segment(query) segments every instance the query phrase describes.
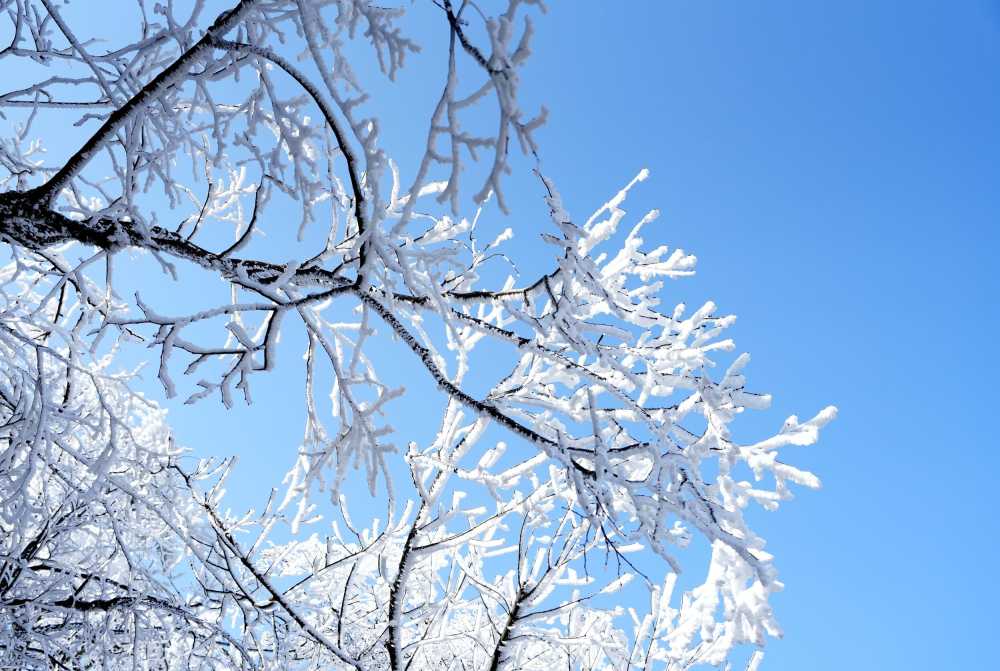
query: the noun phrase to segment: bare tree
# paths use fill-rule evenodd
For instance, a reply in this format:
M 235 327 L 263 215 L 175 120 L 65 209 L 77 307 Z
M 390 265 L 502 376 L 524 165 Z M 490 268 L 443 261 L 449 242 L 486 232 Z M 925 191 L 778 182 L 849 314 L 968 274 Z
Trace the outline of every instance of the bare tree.
M 77 31 L 82 2 L 0 0 L 10 40 L 0 59 L 10 89 L 0 94 L 0 110 L 13 128 L 0 144 L 0 234 L 5 255 L 0 294 L 0 668 L 685 669 L 742 655 L 756 669 L 766 636 L 779 633 L 767 600 L 781 586 L 763 542 L 743 517 L 750 502 L 771 510 L 790 496 L 789 483 L 815 488 L 817 478 L 777 459 L 780 447 L 812 444 L 833 408 L 804 423 L 791 416 L 773 437 L 738 443 L 728 427 L 737 414 L 770 401 L 745 389 L 746 355 L 735 357 L 723 375 L 710 375 L 714 357 L 734 347 L 721 333 L 734 321 L 709 303 L 693 311 L 658 306 L 663 280 L 693 274 L 694 256 L 662 247 L 643 251 L 641 232 L 655 211 L 623 230 L 625 198 L 645 171 L 581 224 L 542 169 L 536 132 L 546 112 L 524 113 L 518 99 L 519 69 L 529 56 L 537 0 L 507 0 L 496 15 L 470 1 L 426 0 L 449 47 L 424 149 L 406 180 L 380 143 L 378 109 L 390 104 L 391 83 L 362 84 L 371 62 L 392 82 L 417 48 L 402 11 L 361 0 L 238 0 L 211 19 L 209 1 L 128 4 L 136 25 L 115 25 L 101 44 Z M 304 435 L 284 483 L 256 512 L 234 517 L 221 504 L 232 462 L 195 461 L 174 445 L 161 408 L 140 394 L 121 354 L 139 343 L 156 353 L 158 378 L 167 395 L 250 401 L 253 382 L 274 368 L 281 335 L 296 332 L 304 339 Z M 547 208 L 551 269 L 523 280 L 511 265 L 510 228 L 485 243 L 476 232 L 507 209 L 505 180 L 530 165 Z M 379 352 L 393 346 L 408 351 L 440 393 L 442 413 L 435 439 L 419 445 L 386 421 L 404 390 L 391 384 Z M 384 522 L 353 520 L 345 478 L 361 470 L 385 511 Z M 77 149 L 53 166 L 32 128 L 70 118 Z M 704 583 L 673 596 L 684 548 L 694 537 L 708 550 Z M 160 282 L 192 276 L 206 291 L 163 306 L 142 299 Z M 150 272 L 120 279 L 125 256 Z M 466 193 L 459 185 L 464 171 L 481 179 Z M 494 132 L 467 130 L 488 116 Z M 508 372 L 488 381 L 503 356 Z M 205 305 L 221 286 L 229 298 Z

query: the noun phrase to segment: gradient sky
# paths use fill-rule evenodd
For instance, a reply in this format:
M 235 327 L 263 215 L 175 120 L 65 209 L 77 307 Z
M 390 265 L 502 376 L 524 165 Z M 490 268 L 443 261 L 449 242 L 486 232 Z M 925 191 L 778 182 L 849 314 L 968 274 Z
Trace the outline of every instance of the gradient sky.
M 741 318 L 730 334 L 741 351 L 751 351 L 750 387 L 775 395 L 774 409 L 745 427 L 776 430 L 787 415 L 810 416 L 831 402 L 842 412 L 817 445 L 785 456 L 818 473 L 825 484 L 820 492 L 803 491 L 777 513 L 754 516 L 788 588 L 774 602 L 787 637 L 770 643 L 763 669 L 773 670 L 985 668 L 993 657 L 1000 527 L 994 501 L 1000 454 L 995 436 L 997 283 L 993 271 L 1000 217 L 1000 3 L 992 0 L 723 2 L 551 0 L 549 14 L 539 20 L 536 53 L 524 75 L 524 107 L 546 103 L 551 120 L 540 136 L 544 170 L 555 179 L 572 214 L 586 215 L 645 166 L 652 174 L 628 202 L 634 216 L 657 206 L 664 214 L 647 232 L 648 243 L 682 247 L 700 257 L 697 277 L 668 285 L 668 302 L 712 300 Z M 197 451 L 230 454 L 233 443 L 256 441 L 242 456 L 243 475 L 234 479 L 233 501 L 251 501 L 289 464 L 287 443 L 301 438 L 301 408 L 275 380 L 257 394 L 288 406 L 292 421 L 263 420 L 258 407 L 235 409 L 220 433 L 217 413 L 170 404 L 180 439 Z M 396 105 L 384 113 L 384 143 L 406 168 L 425 138 L 425 125 L 441 85 L 441 45 L 430 44 L 413 61 L 414 71 L 437 73 L 432 81 L 401 73 Z M 535 180 L 515 174 L 511 193 L 515 213 L 500 224 L 513 226 L 528 258 L 546 218 Z M 417 22 L 440 19 L 426 0 L 416 0 Z
M 995 654 L 999 517 L 993 500 L 1000 460 L 996 431 L 997 228 L 1000 216 L 1000 3 L 992 2 L 705 2 L 555 3 L 538 36 L 558 43 L 538 50 L 537 71 L 561 73 L 546 88 L 554 119 L 546 133 L 546 163 L 569 196 L 603 192 L 622 173 L 641 165 L 653 172 L 640 194 L 663 209 L 662 239 L 699 254 L 699 275 L 673 290 L 702 292 L 741 317 L 733 332 L 739 348 L 752 352 L 749 381 L 775 395 L 775 419 L 836 403 L 842 412 L 817 445 L 795 455 L 794 462 L 811 466 L 825 481 L 821 492 L 805 492 L 761 523 L 788 588 L 774 601 L 787 638 L 769 646 L 764 669 L 985 669 Z

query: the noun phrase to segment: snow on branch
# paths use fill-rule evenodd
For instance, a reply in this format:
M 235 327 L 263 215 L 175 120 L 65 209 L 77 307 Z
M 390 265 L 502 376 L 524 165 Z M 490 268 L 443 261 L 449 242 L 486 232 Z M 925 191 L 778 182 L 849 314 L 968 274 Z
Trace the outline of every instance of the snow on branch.
M 590 216 L 581 219 L 541 165 L 544 109 L 528 115 L 519 100 L 520 70 L 531 54 L 541 2 L 430 1 L 422 8 L 354 0 L 238 0 L 212 18 L 205 2 L 136 3 L 119 31 L 85 35 L 84 1 L 1 0 L 12 42 L 0 52 L 0 68 L 24 68 L 35 79 L 0 90 L 0 112 L 12 123 L 0 142 L 0 666 L 15 668 L 319 669 L 679 669 L 723 664 L 749 647 L 757 670 L 767 636 L 781 635 L 768 598 L 783 587 L 749 509 L 776 510 L 799 487 L 818 488 L 819 478 L 782 460 L 785 447 L 812 445 L 836 411 L 827 407 L 806 422 L 792 416 L 770 437 L 746 439 L 733 427 L 740 413 L 768 408 L 770 397 L 752 390 L 727 329 L 736 321 L 710 301 L 696 308 L 665 303 L 668 282 L 693 275 L 697 259 L 683 250 L 645 244 L 658 212 L 636 217 L 626 208 L 630 192 L 650 176 L 644 169 Z M 254 512 L 232 514 L 223 495 L 236 462 L 201 460 L 176 445 L 162 408 L 138 391 L 143 383 L 124 361 L 147 358 L 166 397 L 252 403 L 259 379 L 296 380 L 280 352 L 302 342 L 301 415 L 305 424 L 301 445 L 288 445 L 289 471 Z M 407 179 L 380 139 L 396 81 L 407 75 L 422 40 L 406 12 L 422 10 L 434 19 L 429 39 L 448 39 L 442 80 L 428 104 L 429 125 Z M 520 175 L 540 197 L 542 226 L 548 266 L 520 274 L 522 223 L 492 230 L 509 208 L 505 192 Z M 400 407 L 417 396 L 442 410 L 433 439 L 406 425 Z M 65 157 L 54 161 L 32 128 L 69 119 Z M 467 192 L 459 177 L 478 170 L 480 182 Z M 495 133 L 468 130 L 487 117 Z M 701 552 L 708 565 L 690 570 Z M 373 500 L 385 515 L 368 516 Z

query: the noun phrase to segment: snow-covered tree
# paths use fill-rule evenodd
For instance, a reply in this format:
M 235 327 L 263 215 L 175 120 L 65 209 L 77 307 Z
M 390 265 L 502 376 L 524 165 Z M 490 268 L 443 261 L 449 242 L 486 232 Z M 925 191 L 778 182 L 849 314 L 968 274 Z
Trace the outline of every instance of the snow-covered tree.
M 0 0 L 5 19 L 0 110 L 7 122 L 0 155 L 0 668 L 327 669 L 683 669 L 738 660 L 756 669 L 766 637 L 780 633 L 768 600 L 781 587 L 771 557 L 743 514 L 752 504 L 772 511 L 793 486 L 817 487 L 816 477 L 778 459 L 781 447 L 812 444 L 834 408 L 801 423 L 795 416 L 764 440 L 738 440 L 729 425 L 742 411 L 767 408 L 769 397 L 746 389 L 744 356 L 722 334 L 734 321 L 713 305 L 662 307 L 664 281 L 693 274 L 695 258 L 681 250 L 645 247 L 641 236 L 657 212 L 632 220 L 622 208 L 645 170 L 587 219 L 576 218 L 542 165 L 545 110 L 524 111 L 518 98 L 520 69 L 531 53 L 532 25 L 544 9 L 540 0 L 418 0 L 433 18 L 425 40 L 448 40 L 420 155 L 395 162 L 380 140 L 380 112 L 399 103 L 394 83 L 421 42 L 403 9 L 362 0 L 208 0 L 120 3 L 120 17 L 95 29 L 90 0 Z M 167 397 L 251 403 L 254 386 L 295 362 L 275 362 L 283 341 L 298 336 L 303 344 L 302 444 L 286 446 L 290 471 L 255 512 L 235 516 L 222 501 L 232 461 L 195 460 L 169 429 L 164 411 L 144 394 L 133 354 L 141 344 Z M 417 363 L 425 379 L 406 386 L 437 389 L 441 413 L 433 439 L 422 442 L 390 421 L 407 391 L 394 383 L 386 353 L 394 348 Z M 517 272 L 519 228 L 531 216 L 542 218 L 551 265 L 534 276 Z M 544 207 L 509 218 L 505 184 L 530 169 Z M 166 301 L 142 298 L 186 277 L 202 289 Z M 352 517 L 366 495 L 384 511 L 381 520 Z M 59 139 L 33 135 L 45 123 L 63 125 Z M 370 493 L 349 482 L 360 472 Z

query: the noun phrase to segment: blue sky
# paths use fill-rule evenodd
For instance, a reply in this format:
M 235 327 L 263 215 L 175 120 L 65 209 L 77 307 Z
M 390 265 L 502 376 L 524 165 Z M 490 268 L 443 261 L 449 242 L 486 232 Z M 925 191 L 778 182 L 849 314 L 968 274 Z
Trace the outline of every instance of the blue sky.
M 628 200 L 633 215 L 657 206 L 664 215 L 647 232 L 648 243 L 682 247 L 700 257 L 697 277 L 668 285 L 667 301 L 694 304 L 709 298 L 741 318 L 730 334 L 753 358 L 748 374 L 752 388 L 774 394 L 774 409 L 746 427 L 775 430 L 789 413 L 808 417 L 831 402 L 842 411 L 818 444 L 788 457 L 822 476 L 822 491 L 804 491 L 778 513 L 756 515 L 788 589 L 774 601 L 787 638 L 769 644 L 766 670 L 982 668 L 1000 594 L 994 572 L 1000 565 L 994 475 L 1000 467 L 994 426 L 998 281 L 992 273 L 1000 220 L 1000 2 L 988 0 L 881 2 L 715 2 L 551 0 L 549 14 L 539 20 L 535 55 L 524 75 L 524 107 L 546 103 L 551 119 L 540 135 L 544 170 L 556 180 L 572 213 L 586 216 L 644 166 L 652 175 Z M 223 416 L 199 406 L 171 411 L 181 440 L 198 451 L 229 455 L 233 443 L 244 442 L 241 476 L 234 478 L 233 501 L 251 501 L 284 470 L 301 431 L 300 407 L 283 385 L 300 373 L 298 368 L 257 388 L 258 404 Z M 399 100 L 382 115 L 385 144 L 404 167 L 424 141 L 426 121 L 441 87 L 441 45 L 431 44 L 411 62 L 415 75 L 383 93 Z M 535 241 L 547 218 L 526 162 L 510 182 L 514 215 L 497 223 L 514 227 L 529 265 L 545 250 Z M 413 7 L 420 25 L 432 15 L 420 0 Z M 78 130 L 52 141 L 75 147 Z M 411 408 L 397 424 L 421 420 Z
M 546 162 L 571 201 L 583 202 L 638 165 L 650 167 L 653 176 L 638 195 L 663 209 L 662 238 L 699 254 L 699 276 L 672 290 L 706 295 L 741 317 L 734 331 L 738 347 L 752 352 L 751 383 L 775 395 L 775 418 L 836 403 L 842 412 L 817 446 L 796 454 L 795 462 L 810 465 L 824 480 L 824 490 L 804 493 L 776 514 L 760 517 L 788 588 L 775 602 L 787 638 L 769 646 L 765 669 L 978 669 L 988 657 L 994 607 L 1000 593 L 993 573 L 1000 564 L 993 493 L 998 458 L 994 410 L 997 281 L 993 272 L 1000 212 L 1000 86 L 1000 2 L 668 2 L 556 3 L 539 33 L 557 44 L 540 50 L 533 67 L 547 74 L 546 93 L 554 119 L 545 134 Z

